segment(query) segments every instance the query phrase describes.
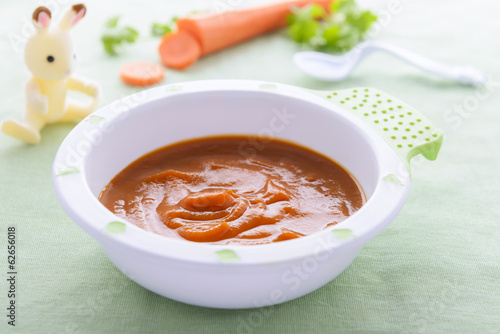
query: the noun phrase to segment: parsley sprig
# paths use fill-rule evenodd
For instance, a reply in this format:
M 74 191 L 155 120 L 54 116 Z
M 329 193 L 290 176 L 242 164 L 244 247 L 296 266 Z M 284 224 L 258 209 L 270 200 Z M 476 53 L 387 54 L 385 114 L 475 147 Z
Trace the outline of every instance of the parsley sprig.
M 106 21 L 105 26 L 106 29 L 101 38 L 104 49 L 108 54 L 113 55 L 117 55 L 119 50 L 125 42 L 131 44 L 137 40 L 139 36 L 139 32 L 135 29 L 129 26 L 125 26 L 121 27 L 118 25 L 120 17 L 119 16 L 115 16 Z
M 319 5 L 314 4 L 300 8 L 293 8 L 292 13 L 288 15 L 287 19 L 289 36 L 295 41 L 302 44 L 307 45 L 316 50 L 330 52 L 344 52 L 351 49 L 360 42 L 365 39 L 365 35 L 373 23 L 377 20 L 377 16 L 372 12 L 368 10 L 361 10 L 357 5 L 355 0 L 335 0 L 330 5 L 329 9 L 331 14 L 327 13 L 324 8 Z
M 151 34 L 152 36 L 161 37 L 164 35 L 173 31 L 175 27 L 175 22 L 177 21 L 177 17 L 173 17 L 169 22 L 165 23 L 153 22 L 151 28 Z

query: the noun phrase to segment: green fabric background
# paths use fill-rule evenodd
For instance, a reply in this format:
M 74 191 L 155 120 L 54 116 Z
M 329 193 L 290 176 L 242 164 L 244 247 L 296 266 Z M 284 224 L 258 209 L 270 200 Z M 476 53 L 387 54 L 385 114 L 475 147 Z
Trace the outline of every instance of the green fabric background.
M 448 64 L 469 64 L 481 69 L 496 82 L 493 93 L 479 101 L 474 99 L 476 89 L 433 78 L 385 55 L 374 55 L 361 66 L 350 79 L 340 83 L 323 83 L 306 77 L 292 65 L 291 56 L 300 49 L 287 39 L 284 32 L 273 33 L 206 58 L 184 72 L 168 71 L 164 83 L 203 79 L 240 78 L 282 82 L 317 89 L 336 89 L 368 85 L 383 90 L 405 101 L 423 113 L 446 132 L 446 139 L 437 162 L 424 162 L 414 167 L 414 178 L 409 199 L 396 220 L 379 236 L 367 244 L 352 264 L 337 278 L 322 288 L 300 299 L 266 309 L 246 310 L 218 310 L 189 306 L 158 296 L 129 280 L 112 265 L 94 240 L 76 226 L 63 211 L 55 197 L 50 177 L 51 165 L 58 146 L 73 126 L 69 124 L 48 126 L 43 131 L 43 142 L 37 146 L 26 146 L 0 133 L 0 310 L 6 309 L 6 225 L 16 225 L 18 230 L 18 325 L 14 330 L 6 324 L 5 311 L 0 311 L 0 333 L 235 333 L 359 333 L 380 332 L 403 333 L 500 333 L 500 135 L 499 2 L 486 0 L 470 1 L 433 0 L 401 1 L 402 12 L 387 19 L 378 37 Z M 129 1 L 110 2 L 87 0 L 88 15 L 72 32 L 82 60 L 78 74 L 99 80 L 107 103 L 136 90 L 122 84 L 118 78 L 118 67 L 128 61 L 139 60 L 157 61 L 157 39 L 146 37 L 150 22 L 223 3 L 245 6 L 255 3 L 251 1 Z M 20 33 L 38 2 L 1 0 L 0 5 L 0 118 L 21 117 L 24 107 L 24 84 L 28 77 L 22 58 L 7 36 Z M 138 27 L 145 38 L 128 48 L 121 57 L 111 58 L 104 54 L 98 41 L 104 18 L 119 13 L 123 14 L 123 21 Z M 365 1 L 360 3 L 376 11 L 387 8 L 389 0 Z M 452 109 L 465 104 L 471 112 L 458 117 Z M 39 2 L 54 4 L 56 0 Z

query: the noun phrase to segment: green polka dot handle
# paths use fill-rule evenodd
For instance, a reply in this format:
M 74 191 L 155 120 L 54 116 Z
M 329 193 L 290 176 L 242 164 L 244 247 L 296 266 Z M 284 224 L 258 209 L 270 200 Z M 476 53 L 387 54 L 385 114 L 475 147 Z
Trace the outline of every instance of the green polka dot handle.
M 427 118 L 405 103 L 383 92 L 370 88 L 355 88 L 329 92 L 315 92 L 332 102 L 353 113 L 362 119 L 372 128 L 394 149 L 410 172 L 410 161 L 414 156 L 421 154 L 426 158 L 430 160 L 436 160 L 443 141 L 443 135 L 442 131 L 434 126 Z

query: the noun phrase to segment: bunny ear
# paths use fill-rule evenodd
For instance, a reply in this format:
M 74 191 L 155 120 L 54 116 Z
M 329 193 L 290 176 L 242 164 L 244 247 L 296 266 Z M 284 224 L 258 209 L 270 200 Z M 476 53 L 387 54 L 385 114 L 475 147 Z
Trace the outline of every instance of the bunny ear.
M 72 6 L 68 12 L 64 15 L 59 24 L 59 27 L 63 30 L 68 30 L 70 29 L 84 17 L 86 13 L 86 9 L 85 5 L 81 4 L 77 4 Z
M 36 27 L 38 31 L 47 31 L 49 27 L 51 19 L 51 13 L 49 9 L 45 7 L 41 6 L 40 6 L 33 12 L 33 16 L 32 17 L 34 26 Z

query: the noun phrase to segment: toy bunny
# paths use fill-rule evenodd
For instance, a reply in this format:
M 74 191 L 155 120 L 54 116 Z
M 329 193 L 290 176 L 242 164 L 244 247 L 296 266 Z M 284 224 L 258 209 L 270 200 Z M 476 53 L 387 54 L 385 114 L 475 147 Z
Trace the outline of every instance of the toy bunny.
M 76 67 L 76 55 L 74 51 L 69 30 L 84 17 L 87 8 L 82 4 L 72 5 L 56 27 L 51 27 L 51 12 L 45 7 L 38 7 L 33 14 L 33 23 L 37 32 L 28 40 L 25 49 L 25 62 L 32 75 L 26 86 L 27 107 L 25 113 L 24 122 L 19 122 L 15 120 L 7 120 L 2 124 L 1 128 L 4 133 L 30 144 L 37 144 L 41 141 L 40 130 L 47 124 L 57 122 L 77 121 L 84 118 L 95 110 L 99 101 L 99 89 L 97 85 L 70 76 Z M 93 98 L 89 105 L 83 106 L 66 100 L 66 94 L 68 90 L 72 90 L 84 93 Z

